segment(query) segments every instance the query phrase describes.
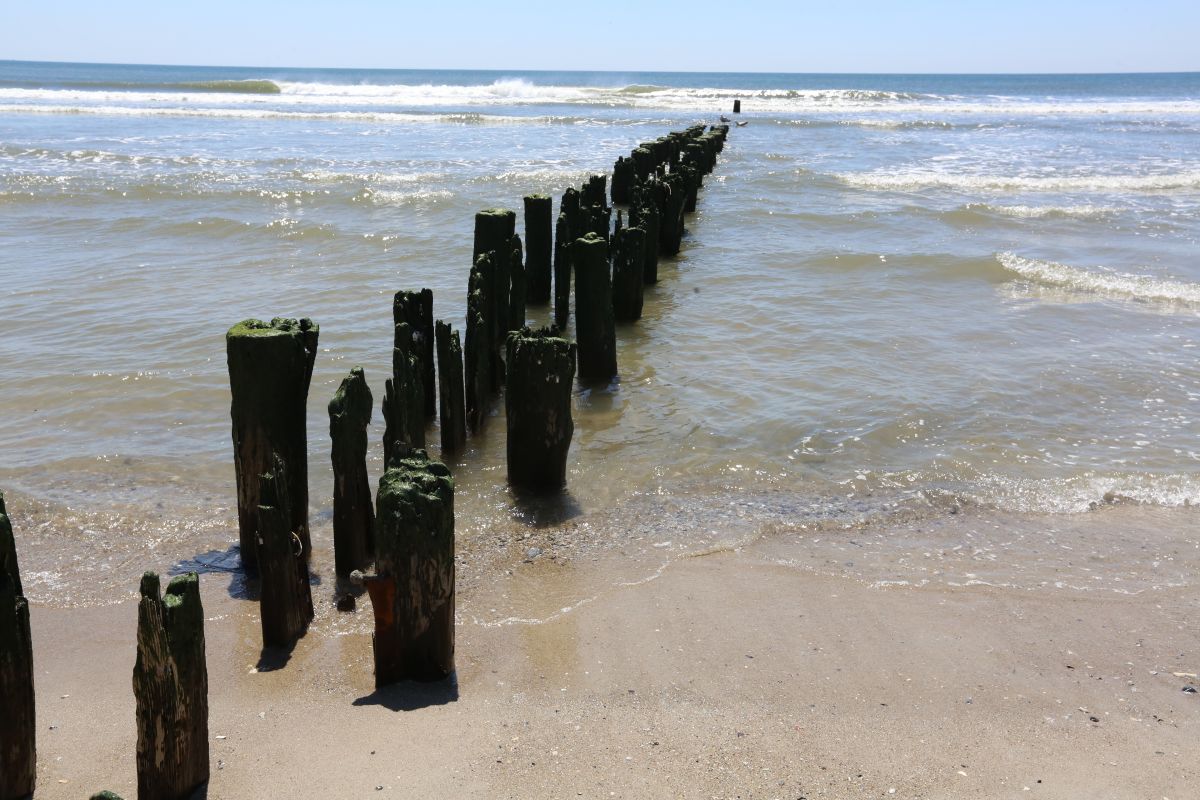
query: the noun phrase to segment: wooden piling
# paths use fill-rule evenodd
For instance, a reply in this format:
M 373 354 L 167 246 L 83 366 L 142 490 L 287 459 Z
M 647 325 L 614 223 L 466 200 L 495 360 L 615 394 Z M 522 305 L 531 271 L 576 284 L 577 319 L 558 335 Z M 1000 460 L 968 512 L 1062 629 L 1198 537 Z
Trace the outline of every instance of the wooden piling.
M 566 215 L 560 213 L 556 222 L 553 273 L 554 271 L 554 322 L 560 329 L 566 327 L 569 318 L 571 283 L 571 254 L 570 223 Z
M 510 334 L 507 344 L 508 379 L 506 393 L 508 479 L 512 485 L 536 491 L 557 491 L 566 484 L 566 462 L 573 431 L 571 401 L 576 365 L 576 345 L 559 336 L 557 328 L 526 329 Z
M 421 376 L 424 396 L 424 413 L 427 418 L 433 418 L 437 412 L 434 356 L 433 297 L 431 289 L 424 288 L 419 291 L 401 291 L 396 293 L 393 300 L 393 324 L 407 323 L 412 331 L 412 353 L 416 357 Z
M 34 792 L 36 780 L 36 725 L 33 656 L 28 603 L 23 593 L 13 531 L 4 503 L 4 498 L 0 493 L 0 708 L 4 709 L 0 721 L 0 800 L 15 800 L 29 796 Z
M 514 330 L 519 330 L 525 327 L 527 279 L 523 259 L 522 241 L 519 235 L 514 235 L 511 240 L 509 311 L 507 316 L 508 322 L 508 329 L 505 334 Z
M 271 469 L 273 454 L 278 454 L 290 466 L 288 494 L 291 499 L 291 528 L 301 539 L 306 560 L 311 552 L 308 516 L 306 405 L 320 328 L 309 319 L 274 318 L 269 324 L 250 318 L 230 328 L 226 335 L 228 369 L 232 394 L 231 413 L 238 501 L 239 538 L 242 563 L 248 573 L 256 574 L 255 538 L 260 476 Z
M 735 99 L 733 107 L 733 113 L 741 113 L 741 99 Z
M 483 422 L 487 415 L 487 408 L 493 385 L 491 374 L 493 368 L 490 319 L 491 301 L 488 293 L 491 285 L 491 273 L 494 263 L 492 254 L 486 253 L 476 257 L 470 275 L 467 309 L 465 352 L 465 399 L 467 422 L 473 433 L 481 430 Z
M 607 175 L 591 175 L 581 188 L 580 195 L 580 207 L 607 206 Z
M 635 185 L 629 216 L 630 227 L 640 227 L 645 231 L 644 244 L 644 267 L 643 280 L 644 284 L 653 284 L 658 282 L 658 267 L 660 247 L 661 209 L 665 201 L 665 186 L 658 180 L 654 178 Z
M 258 532 L 257 551 L 260 574 L 260 620 L 264 647 L 288 648 L 303 634 L 314 616 L 307 562 L 303 559 L 299 541 L 289 528 L 286 465 L 282 460 L 276 457 L 273 471 L 262 476 L 258 514 Z
M 614 318 L 619 321 L 634 321 L 641 317 L 643 306 L 644 267 L 645 255 L 645 231 L 638 227 L 618 228 L 613 237 L 612 298 Z
M 376 687 L 381 687 L 403 680 L 435 681 L 451 674 L 454 668 L 454 482 L 446 465 L 429 459 L 423 450 L 410 450 L 394 461 L 381 478 L 377 497 L 376 574 L 364 579 L 374 610 L 375 628 L 373 639 Z
M 614 165 L 611 184 L 611 199 L 613 204 L 628 204 L 631 198 L 632 188 L 636 178 L 636 166 L 632 155 L 630 158 L 618 157 Z
M 439 382 L 441 446 L 444 453 L 459 452 L 465 447 L 466 437 L 463 354 L 458 331 L 452 331 L 450 324 L 438 320 L 435 324 L 435 332 Z
M 336 575 L 346 576 L 354 570 L 364 568 L 370 564 L 374 551 L 373 537 L 374 519 L 371 492 L 366 465 L 368 443 L 367 430 L 372 415 L 373 399 L 362 368 L 355 366 L 342 382 L 328 405 L 330 423 L 331 455 L 334 482 L 333 499 L 333 532 Z M 460 397 L 461 393 L 461 367 L 460 363 Z
M 572 259 L 575 275 L 575 300 L 579 371 L 580 378 L 590 381 L 606 381 L 617 375 L 617 364 L 611 283 L 609 272 L 608 243 L 595 233 L 589 233 L 572 244 Z
M 551 276 L 553 243 L 553 208 L 552 199 L 545 195 L 535 194 L 523 198 L 524 208 L 526 260 L 525 265 L 527 304 L 539 305 L 549 303 L 551 298 Z
M 422 385 L 421 365 L 414 353 L 413 331 L 407 323 L 401 323 L 394 326 L 395 332 L 392 365 L 392 378 L 385 380 L 385 393 L 382 409 L 385 422 L 384 443 L 384 456 L 386 465 L 399 446 L 424 447 L 425 422 L 424 415 L 424 391 Z
M 665 203 L 660 224 L 660 237 L 659 241 L 661 253 L 672 257 L 679 252 L 684 231 L 684 214 L 690 187 L 688 178 L 680 171 L 667 175 L 663 181 L 666 187 Z
M 488 209 L 476 213 L 472 259 L 474 263 L 483 253 L 493 253 L 492 266 L 488 290 L 490 306 L 488 317 L 490 324 L 490 342 L 492 361 L 492 388 L 497 391 L 503 383 L 503 364 L 499 352 L 510 327 L 508 319 L 510 302 L 512 238 L 515 234 L 515 212 L 505 209 Z
M 138 611 L 137 654 L 133 675 L 133 690 L 136 704 L 138 800 L 183 800 L 209 779 L 208 704 L 208 684 L 205 657 L 204 617 L 197 574 L 193 572 L 173 578 L 161 598 L 159 575 L 147 571 L 141 581 Z

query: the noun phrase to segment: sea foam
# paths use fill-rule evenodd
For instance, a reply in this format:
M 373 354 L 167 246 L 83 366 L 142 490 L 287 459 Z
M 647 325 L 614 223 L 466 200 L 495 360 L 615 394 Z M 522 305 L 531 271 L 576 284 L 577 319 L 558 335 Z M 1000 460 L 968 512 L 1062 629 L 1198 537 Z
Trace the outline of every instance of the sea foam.
M 1000 252 L 994 257 L 1005 269 L 1028 281 L 1050 287 L 1124 300 L 1200 306 L 1200 284 L 1164 279 L 1146 275 L 1123 273 L 1102 268 L 1086 269 L 1051 261 L 1023 257 L 1010 252 Z

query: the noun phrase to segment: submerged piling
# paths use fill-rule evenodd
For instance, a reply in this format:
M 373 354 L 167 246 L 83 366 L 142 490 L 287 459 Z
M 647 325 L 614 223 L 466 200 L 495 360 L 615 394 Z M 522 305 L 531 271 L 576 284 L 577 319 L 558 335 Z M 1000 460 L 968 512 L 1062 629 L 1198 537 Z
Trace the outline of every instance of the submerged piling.
M 560 337 L 556 328 L 526 329 L 510 334 L 507 345 L 508 380 L 506 394 L 508 480 L 513 486 L 539 491 L 556 491 L 566 484 L 566 460 L 573 432 L 571 401 L 576 364 L 576 345 Z
M 575 275 L 576 326 L 578 346 L 579 376 L 587 381 L 606 381 L 617 375 L 617 361 L 615 345 L 615 330 L 609 269 L 608 246 L 604 239 L 593 232 L 575 241 L 572 247 L 572 259 Z
M 303 558 L 299 541 L 289 529 L 286 464 L 276 457 L 273 471 L 262 476 L 258 514 L 258 532 L 257 551 L 260 574 L 260 620 L 264 647 L 288 648 L 303 634 L 314 616 L 307 562 Z
M 553 239 L 552 199 L 545 195 L 535 194 L 523 198 L 525 227 L 525 258 L 526 296 L 528 304 L 538 305 L 548 303 L 551 298 L 551 278 Z
M 138 800 L 182 800 L 209 779 L 208 706 L 208 685 L 205 655 L 204 618 L 197 573 L 193 572 L 173 578 L 161 598 L 158 574 L 147 571 L 141 580 L 137 638 L 137 655 L 133 675 L 133 690 L 136 703 Z
M 444 453 L 460 452 L 466 444 L 466 417 L 464 397 L 464 379 L 463 356 L 459 333 L 452 330 L 449 324 L 439 320 L 435 324 L 435 332 L 439 382 L 441 446 Z
M 486 253 L 492 253 L 492 267 L 489 273 L 488 299 L 489 307 L 486 316 L 489 323 L 492 391 L 498 390 L 503 383 L 503 365 L 499 351 L 510 327 L 508 318 L 510 308 L 512 239 L 515 234 L 515 212 L 505 209 L 487 209 L 476 213 L 472 261 L 476 263 L 480 256 Z
M 377 501 L 376 574 L 364 579 L 374 609 L 375 629 L 373 640 L 376 687 L 381 687 L 403 680 L 429 681 L 444 678 L 454 670 L 454 482 L 446 465 L 429 459 L 423 450 L 409 450 L 392 462 L 380 481 Z
M 230 328 L 226 335 L 227 359 L 232 398 L 231 410 L 238 502 L 239 536 L 241 560 L 248 573 L 256 574 L 255 549 L 260 476 L 272 469 L 273 454 L 278 454 L 289 466 L 290 527 L 300 538 L 305 559 L 311 554 L 308 515 L 306 404 L 320 328 L 309 319 L 274 318 L 269 324 L 250 318 Z
M 24 596 L 17 559 L 15 539 L 2 494 L 0 494 L 0 708 L 4 709 L 0 723 L 0 800 L 15 800 L 33 794 L 36 782 L 36 725 L 33 656 L 28 602 Z
M 334 482 L 333 501 L 333 530 L 336 574 L 343 576 L 369 565 L 374 552 L 373 541 L 374 515 L 366 462 L 368 444 L 367 429 L 372 415 L 373 399 L 362 368 L 355 366 L 342 382 L 328 405 L 330 422 L 331 456 Z

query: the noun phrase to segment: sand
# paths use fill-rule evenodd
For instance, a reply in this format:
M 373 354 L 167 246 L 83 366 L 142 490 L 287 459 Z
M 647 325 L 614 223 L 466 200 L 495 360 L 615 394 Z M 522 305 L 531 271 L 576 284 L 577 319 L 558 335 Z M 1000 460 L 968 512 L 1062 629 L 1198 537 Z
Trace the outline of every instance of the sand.
M 1200 666 L 1199 595 L 1193 581 L 1200 561 L 1194 511 L 1160 516 L 1145 511 L 1077 516 L 1057 537 L 1153 543 L 1172 563 L 1165 580 L 1126 591 L 1048 586 L 1042 580 L 900 583 L 878 577 L 904 571 L 918 532 L 928 560 L 998 524 L 959 517 L 906 530 L 817 535 L 800 530 L 665 562 L 637 581 L 604 582 L 605 563 L 517 557 L 489 580 L 463 584 L 457 642 L 457 683 L 373 690 L 367 603 L 340 617 L 320 591 L 317 623 L 285 663 L 261 663 L 256 604 L 229 595 L 229 575 L 203 575 L 211 701 L 212 778 L 203 797 L 644 798 L 820 798 L 899 797 L 1193 798 L 1200 794 L 1200 695 L 1182 692 Z M 39 798 L 79 798 L 105 787 L 135 797 L 132 671 L 136 607 L 132 600 L 101 608 L 34 608 L 39 740 Z M 478 618 L 492 597 L 528 612 L 525 621 Z M 560 600 L 579 586 L 599 586 L 563 610 Z M 893 549 L 847 544 L 855 540 L 901 542 Z M 839 560 L 842 549 L 858 547 L 860 561 Z

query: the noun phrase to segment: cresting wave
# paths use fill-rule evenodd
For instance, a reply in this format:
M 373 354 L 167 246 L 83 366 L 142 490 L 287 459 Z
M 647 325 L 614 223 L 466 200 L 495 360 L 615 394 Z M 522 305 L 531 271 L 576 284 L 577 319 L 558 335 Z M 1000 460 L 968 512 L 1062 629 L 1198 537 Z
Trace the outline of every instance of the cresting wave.
M 1010 252 L 996 253 L 995 258 L 1004 268 L 1026 280 L 1045 286 L 1118 299 L 1152 303 L 1180 304 L 1190 306 L 1200 306 L 1200 284 L 1168 280 L 1147 276 L 1099 269 L 1089 270 L 1055 262 L 1022 257 Z
M 348 108 L 433 108 L 437 107 L 562 105 L 687 111 L 727 109 L 735 98 L 745 101 L 748 112 L 773 114 L 841 112 L 970 115 L 997 117 L 1030 116 L 1097 116 L 1107 119 L 1141 119 L 1183 115 L 1200 116 L 1200 101 L 1187 99 L 1119 98 L 1092 98 L 1067 102 L 1021 97 L 944 95 L 865 89 L 686 88 L 636 84 L 608 87 L 533 84 L 521 79 L 503 79 L 476 85 L 422 84 L 345 84 L 248 79 L 149 84 L 62 84 L 57 88 L 35 88 L 13 84 L 0 88 L 0 100 L 20 104 L 152 104 L 173 103 L 238 105 L 268 102 L 280 107 L 313 106 Z

